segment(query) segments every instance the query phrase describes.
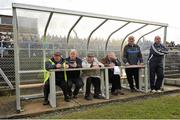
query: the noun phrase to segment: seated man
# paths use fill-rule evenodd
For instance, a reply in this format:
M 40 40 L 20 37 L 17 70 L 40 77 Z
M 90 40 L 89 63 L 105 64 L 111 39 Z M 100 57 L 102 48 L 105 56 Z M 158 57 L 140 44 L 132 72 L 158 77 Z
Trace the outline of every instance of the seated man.
M 97 70 L 95 70 L 83 71 L 83 75 L 87 77 L 86 85 L 86 89 L 85 98 L 87 100 L 92 100 L 91 91 L 91 83 L 93 84 L 94 88 L 94 98 L 99 99 L 105 99 L 103 98 L 105 97 L 101 96 L 100 83 L 100 71 L 98 69 L 99 67 L 103 67 L 104 65 L 97 60 L 92 53 L 88 54 L 87 57 L 83 60 L 82 64 L 83 68 L 97 68 Z
M 72 94 L 73 94 L 73 98 L 77 98 L 77 96 L 81 87 L 84 85 L 82 80 L 80 76 L 80 71 L 69 71 L 67 72 L 68 78 L 68 93 L 70 97 L 71 98 L 72 98 Z M 77 51 L 74 49 L 72 49 L 69 54 L 69 56 L 66 60 L 67 64 L 68 62 L 69 68 L 82 68 L 82 60 L 78 57 L 77 56 Z M 75 88 L 73 92 L 72 91 L 72 86 L 73 82 L 75 84 Z
M 112 83 L 111 93 L 112 95 L 116 95 L 121 94 L 119 95 L 123 95 L 125 94 L 121 92 L 121 84 L 120 75 L 114 74 L 114 69 L 110 69 L 108 70 L 109 78 L 109 82 Z M 102 59 L 102 63 L 106 66 L 104 67 L 109 67 L 120 66 L 121 64 L 118 58 L 116 57 L 114 52 L 108 52 L 106 57 Z
M 44 100 L 43 105 L 48 105 L 49 103 L 48 98 L 50 90 L 49 79 L 49 74 L 48 70 L 52 69 L 56 69 L 65 68 L 63 67 L 68 68 L 68 66 L 65 62 L 63 58 L 61 56 L 60 52 L 56 52 L 51 59 L 49 59 L 46 63 L 46 67 L 45 65 L 46 69 L 44 83 L 44 88 L 43 86 L 44 92 Z M 67 94 L 67 83 L 66 81 L 68 80 L 65 80 L 64 71 L 60 71 L 62 72 L 55 72 L 55 76 L 56 84 L 57 85 L 60 87 L 61 87 L 62 90 L 64 95 L 64 100 L 67 102 L 71 101 L 70 100 L 68 95 Z

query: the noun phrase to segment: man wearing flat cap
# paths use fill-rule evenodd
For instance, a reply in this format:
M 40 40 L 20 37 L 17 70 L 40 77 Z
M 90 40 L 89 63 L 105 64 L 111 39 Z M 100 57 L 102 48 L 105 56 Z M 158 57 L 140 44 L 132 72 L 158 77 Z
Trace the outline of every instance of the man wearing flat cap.
M 48 105 L 49 103 L 48 99 L 50 90 L 49 80 L 50 72 L 49 74 L 48 70 L 53 69 L 65 69 L 69 67 L 66 63 L 64 59 L 62 57 L 60 52 L 55 52 L 51 59 L 50 58 L 47 62 L 46 60 L 45 66 L 46 72 L 45 71 L 44 85 L 43 90 L 44 88 L 44 100 L 43 105 Z M 68 95 L 67 94 L 67 78 L 66 73 L 63 72 L 65 71 L 57 71 L 59 72 L 55 72 L 55 78 L 57 87 L 58 86 L 62 89 L 64 96 L 64 100 L 67 102 L 71 101 L 70 100 Z
M 83 59 L 82 66 L 84 68 L 97 68 L 97 70 L 83 71 L 83 75 L 86 79 L 87 77 L 86 84 L 86 88 L 85 99 L 88 100 L 92 100 L 91 89 L 90 90 L 91 86 L 91 83 L 94 87 L 94 95 L 93 97 L 97 99 L 104 99 L 104 98 L 101 94 L 100 83 L 101 85 L 100 80 L 100 70 L 98 70 L 98 68 L 103 67 L 105 66 L 100 62 L 97 59 L 94 55 L 93 53 L 89 53 L 85 59 Z

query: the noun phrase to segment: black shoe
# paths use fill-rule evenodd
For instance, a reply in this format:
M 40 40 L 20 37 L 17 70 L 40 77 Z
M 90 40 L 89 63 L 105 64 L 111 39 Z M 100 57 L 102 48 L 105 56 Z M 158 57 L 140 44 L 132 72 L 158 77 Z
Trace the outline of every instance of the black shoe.
M 137 89 L 131 89 L 131 92 L 139 92 L 139 90 Z
M 94 98 L 99 99 L 106 99 L 101 95 L 94 95 Z
M 49 105 L 49 101 L 48 100 L 44 100 L 43 105 Z
M 92 96 L 90 95 L 86 95 L 85 98 L 87 100 L 92 100 Z
M 124 95 L 124 94 L 120 89 L 118 92 L 119 95 Z
M 131 89 L 131 92 L 136 92 L 136 90 L 135 89 Z
M 73 95 L 73 98 L 76 99 L 79 97 L 77 95 Z
M 69 96 L 69 99 L 72 99 L 72 96 Z
M 70 97 L 68 96 L 64 98 L 65 103 L 66 102 L 70 102 Z

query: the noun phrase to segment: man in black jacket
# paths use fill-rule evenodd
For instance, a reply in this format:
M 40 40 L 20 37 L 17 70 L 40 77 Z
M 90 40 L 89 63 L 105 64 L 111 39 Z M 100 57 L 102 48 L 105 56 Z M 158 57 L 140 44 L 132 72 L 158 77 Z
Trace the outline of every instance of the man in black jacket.
M 148 57 L 150 72 L 150 82 L 151 92 L 153 92 L 153 93 L 157 91 L 158 92 L 163 92 L 160 90 L 164 76 L 163 69 L 163 59 L 164 55 L 168 53 L 168 52 L 167 48 L 163 45 L 161 43 L 161 38 L 159 36 L 155 36 L 154 43 L 151 47 L 150 50 L 149 59 Z M 157 75 L 157 79 L 155 81 L 155 75 Z
M 134 42 L 135 40 L 133 36 L 129 36 L 131 37 L 128 37 L 128 43 L 124 48 L 123 59 L 123 63 L 124 61 L 125 65 L 137 65 L 138 63 L 143 64 L 143 61 L 141 52 L 140 47 L 136 44 Z M 126 69 L 125 69 L 129 85 L 130 85 L 131 92 L 137 91 L 136 90 L 134 87 L 134 85 L 133 78 L 134 78 L 136 84 L 136 88 L 138 89 L 139 89 L 139 68 L 128 68 Z
M 46 69 L 44 83 L 44 88 L 43 86 L 44 92 L 44 100 L 43 105 L 48 105 L 49 103 L 48 99 L 50 90 L 49 79 L 49 75 L 50 75 L 48 71 L 48 70 L 53 69 L 69 68 L 68 67 L 68 66 L 65 62 L 63 58 L 61 56 L 60 52 L 56 52 L 51 59 L 49 59 L 46 63 L 46 67 L 45 65 Z M 63 72 L 65 71 L 60 71 L 62 72 L 55 72 L 56 86 L 57 84 L 60 88 L 61 87 L 62 90 L 64 95 L 64 100 L 67 102 L 71 101 L 70 100 L 68 95 L 67 94 L 67 78 L 66 73 Z
M 68 93 L 71 99 L 73 96 L 73 98 L 77 98 L 77 96 L 79 92 L 80 88 L 84 87 L 82 86 L 84 85 L 82 80 L 80 76 L 80 72 L 79 70 L 77 71 L 69 71 L 67 72 L 68 78 Z M 71 69 L 74 68 L 82 68 L 82 60 L 78 57 L 77 56 L 78 53 L 77 52 L 75 49 L 72 49 L 69 54 L 69 56 L 70 57 L 66 58 L 66 61 Z M 73 82 L 75 84 L 75 88 L 73 92 L 72 91 L 72 86 Z

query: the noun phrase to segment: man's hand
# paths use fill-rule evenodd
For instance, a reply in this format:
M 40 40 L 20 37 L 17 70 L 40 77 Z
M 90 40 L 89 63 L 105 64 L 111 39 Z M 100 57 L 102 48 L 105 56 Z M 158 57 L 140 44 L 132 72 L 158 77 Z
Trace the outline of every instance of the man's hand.
M 74 68 L 78 67 L 77 66 L 77 63 L 75 61 L 73 64 L 69 64 Z
M 130 65 L 128 62 L 125 64 L 126 66 Z
M 91 68 L 101 68 L 97 65 L 95 65 Z
M 69 68 L 69 65 L 67 64 L 66 63 L 65 68 Z
M 144 65 L 143 61 L 141 64 L 140 62 L 140 65 Z
M 56 68 L 59 69 L 60 69 L 62 65 L 60 64 L 56 64 Z
M 109 67 L 114 67 L 115 65 L 116 64 L 113 63 L 109 64 Z

